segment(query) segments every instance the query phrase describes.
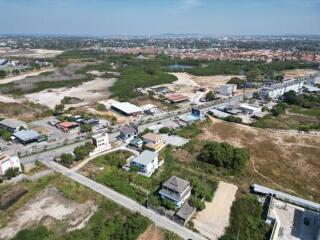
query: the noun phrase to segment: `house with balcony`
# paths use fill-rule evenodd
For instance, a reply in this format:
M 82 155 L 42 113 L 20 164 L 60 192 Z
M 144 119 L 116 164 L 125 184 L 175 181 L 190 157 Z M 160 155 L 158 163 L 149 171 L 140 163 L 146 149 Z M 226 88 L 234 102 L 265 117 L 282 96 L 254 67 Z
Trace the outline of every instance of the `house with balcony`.
M 159 193 L 162 199 L 164 199 L 175 202 L 176 208 L 180 208 L 188 199 L 190 197 L 192 188 L 189 181 L 187 181 L 176 176 L 171 176 L 169 179 L 162 184 L 162 187 Z

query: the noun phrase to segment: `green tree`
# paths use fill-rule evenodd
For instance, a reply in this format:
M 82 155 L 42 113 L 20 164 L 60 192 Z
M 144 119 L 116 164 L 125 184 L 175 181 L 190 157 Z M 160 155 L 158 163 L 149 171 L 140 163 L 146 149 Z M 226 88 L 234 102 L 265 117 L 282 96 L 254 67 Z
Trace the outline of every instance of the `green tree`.
M 89 155 L 90 152 L 94 150 L 94 147 L 92 143 L 87 142 L 87 143 L 83 144 L 85 145 L 79 146 L 74 149 L 75 161 L 79 161 L 82 160 Z
M 93 132 L 92 131 L 92 125 L 88 124 L 85 124 L 81 125 L 80 129 L 81 133 Z
M 250 158 L 249 152 L 245 149 L 239 148 L 235 148 L 230 145 L 226 143 L 207 142 L 202 149 L 198 157 L 198 160 L 207 162 L 216 166 L 217 167 L 225 168 L 237 172 L 241 172 L 245 168 L 246 164 Z
M 20 170 L 19 168 L 10 168 L 6 170 L 4 176 L 8 179 L 10 179 L 17 176 L 19 174 Z
M 66 165 L 69 166 L 71 166 L 73 164 L 74 160 L 74 158 L 72 154 L 71 154 L 66 153 L 62 154 L 60 158 L 61 158 L 61 162 Z
M 57 105 L 56 105 L 54 109 L 54 113 L 57 115 L 61 115 L 64 111 L 65 107 L 64 104 L 59 104 Z
M 216 98 L 215 94 L 211 91 L 209 91 L 206 95 L 205 97 L 206 101 L 212 101 Z
M 42 240 L 46 239 L 51 235 L 47 228 L 43 226 L 40 226 L 35 229 L 31 230 L 30 229 L 22 230 L 19 232 L 17 234 L 12 240 Z
M 0 70 L 0 79 L 5 78 L 7 74 L 6 71 L 2 70 Z

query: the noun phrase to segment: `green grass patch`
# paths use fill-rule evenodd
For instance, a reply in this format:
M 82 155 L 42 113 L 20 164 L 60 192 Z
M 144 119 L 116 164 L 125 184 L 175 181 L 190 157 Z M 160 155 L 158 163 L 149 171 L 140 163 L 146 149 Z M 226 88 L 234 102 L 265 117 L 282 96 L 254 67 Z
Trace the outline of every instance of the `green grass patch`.
M 237 200 L 233 204 L 231 211 L 230 226 L 227 228 L 226 235 L 220 238 L 222 240 L 233 239 L 246 240 L 250 239 L 251 240 L 258 240 L 269 239 L 268 236 L 270 231 L 270 227 L 263 221 L 262 216 L 263 211 L 262 206 L 258 201 L 256 197 L 252 195 L 246 195 L 246 196 L 235 199 Z

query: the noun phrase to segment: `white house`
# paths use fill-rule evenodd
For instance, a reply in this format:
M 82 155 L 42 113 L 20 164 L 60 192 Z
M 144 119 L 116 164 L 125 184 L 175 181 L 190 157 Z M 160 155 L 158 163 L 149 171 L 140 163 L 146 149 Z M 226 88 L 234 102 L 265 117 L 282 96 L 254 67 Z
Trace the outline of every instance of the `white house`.
M 139 172 L 138 173 L 147 177 L 150 177 L 159 166 L 159 155 L 158 153 L 147 150 L 145 150 L 138 156 L 134 158 L 131 162 L 131 166 L 134 166 L 139 168 Z
M 260 90 L 259 94 L 259 98 L 263 100 L 266 99 L 276 99 L 283 95 L 287 92 L 292 91 L 290 90 L 297 92 L 295 93 L 299 93 L 302 89 L 305 84 L 305 82 L 303 81 L 295 80 L 291 80 L 283 83 L 276 84 L 269 87 L 263 88 Z
M 17 156 L 11 156 L 4 154 L 2 155 L 0 155 L 0 176 L 3 176 L 8 169 L 13 168 L 18 168 L 20 172 L 22 171 L 19 157 Z
M 111 149 L 111 144 L 109 142 L 108 133 L 101 133 L 103 134 L 99 134 L 92 136 L 92 142 L 95 147 L 94 151 L 90 152 L 90 154 L 88 155 L 92 156 L 108 150 Z
M 232 95 L 237 92 L 237 85 L 233 84 L 223 84 L 225 85 L 221 85 L 218 90 L 218 92 L 219 94 L 227 96 Z

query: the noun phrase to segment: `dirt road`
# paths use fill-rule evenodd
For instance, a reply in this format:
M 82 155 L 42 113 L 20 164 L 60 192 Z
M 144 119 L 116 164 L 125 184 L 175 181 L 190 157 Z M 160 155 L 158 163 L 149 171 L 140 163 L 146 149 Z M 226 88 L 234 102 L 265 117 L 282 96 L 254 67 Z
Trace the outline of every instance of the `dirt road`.
M 207 237 L 212 240 L 215 240 L 222 236 L 225 232 L 225 229 L 228 228 L 231 209 L 238 187 L 232 184 L 220 181 L 212 202 L 206 204 L 206 208 L 202 211 L 197 214 L 194 223 L 195 228 L 203 235 Z
M 55 68 L 49 68 L 47 69 L 40 70 L 38 71 L 34 71 L 29 73 L 23 74 L 17 76 L 6 78 L 0 80 L 0 84 L 4 84 L 12 82 L 21 80 L 26 78 L 29 77 L 40 75 L 42 73 L 48 72 L 52 72 L 55 71 Z

